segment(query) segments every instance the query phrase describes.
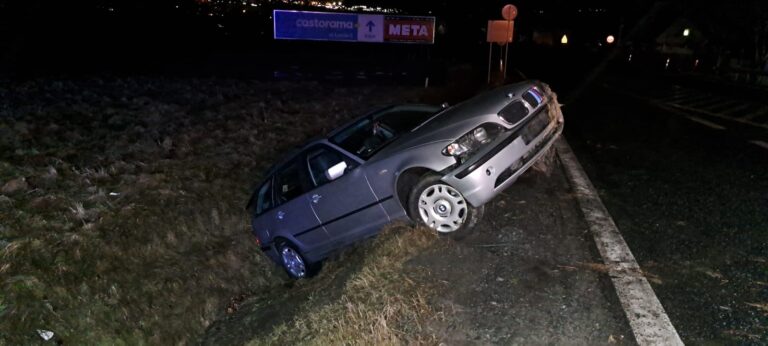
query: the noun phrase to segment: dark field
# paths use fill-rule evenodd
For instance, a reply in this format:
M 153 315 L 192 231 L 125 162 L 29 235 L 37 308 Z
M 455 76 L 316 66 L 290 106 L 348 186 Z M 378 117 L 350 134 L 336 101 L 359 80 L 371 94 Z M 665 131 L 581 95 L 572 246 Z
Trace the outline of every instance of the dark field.
M 2 292 L 0 296 L 0 344 L 26 344 L 39 339 L 36 329 L 54 331 L 56 340 L 69 344 L 117 343 L 189 343 L 198 338 L 213 320 L 231 311 L 231 299 L 264 291 L 283 282 L 277 271 L 260 254 L 250 234 L 249 218 L 244 210 L 252 185 L 279 154 L 313 135 L 321 134 L 376 105 L 416 98 L 414 89 L 365 87 L 347 88 L 314 84 L 267 83 L 216 79 L 94 78 L 69 80 L 4 81 L 0 90 L 0 233 Z

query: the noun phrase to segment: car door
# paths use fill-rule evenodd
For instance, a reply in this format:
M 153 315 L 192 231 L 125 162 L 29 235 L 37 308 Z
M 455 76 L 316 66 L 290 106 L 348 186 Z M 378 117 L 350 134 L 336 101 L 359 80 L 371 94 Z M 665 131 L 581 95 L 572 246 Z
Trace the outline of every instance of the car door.
M 258 240 L 261 242 L 262 246 L 267 246 L 271 244 L 272 240 L 273 227 L 275 219 L 271 214 L 274 205 L 273 202 L 273 179 L 270 177 L 258 188 L 255 194 L 252 198 L 254 204 L 252 208 L 249 207 L 252 213 L 252 229 Z
M 311 181 L 315 187 L 309 197 L 313 209 L 327 231 L 334 246 L 347 244 L 374 234 L 389 220 L 388 216 L 370 187 L 362 169 L 359 169 L 356 161 L 336 150 L 326 145 L 319 145 L 308 150 L 306 158 Z M 342 176 L 334 180 L 328 174 L 328 169 L 344 161 L 347 166 Z
M 282 236 L 289 239 L 293 238 L 302 253 L 311 260 L 317 260 L 313 256 L 326 251 L 330 240 L 327 233 L 310 206 L 309 192 L 311 185 L 307 176 L 304 161 L 297 158 L 282 166 L 275 175 L 274 179 L 273 192 L 276 206 L 270 213 L 273 219 L 274 236 Z

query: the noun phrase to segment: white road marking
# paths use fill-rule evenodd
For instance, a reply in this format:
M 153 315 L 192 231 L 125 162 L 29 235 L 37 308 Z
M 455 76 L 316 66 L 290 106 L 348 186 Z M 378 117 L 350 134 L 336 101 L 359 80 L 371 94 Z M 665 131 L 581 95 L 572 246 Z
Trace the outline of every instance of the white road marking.
M 732 115 L 747 109 L 751 107 L 751 105 L 746 103 L 744 103 L 744 104 L 728 110 L 723 113 L 727 115 Z
M 662 97 L 658 98 L 659 101 L 664 102 L 673 102 L 677 100 L 680 100 L 688 98 L 692 96 L 697 96 L 700 94 L 691 94 L 685 93 L 687 94 L 677 94 L 670 96 Z
M 720 125 L 701 118 L 694 116 L 687 115 L 686 118 L 693 121 L 708 127 L 718 130 L 724 130 L 727 128 L 725 127 Z
M 768 107 L 763 106 L 756 110 L 756 111 L 740 117 L 740 119 L 749 121 L 757 117 L 762 116 L 768 114 Z
M 765 142 L 760 140 L 753 140 L 749 142 L 765 149 L 768 149 L 768 143 Z
M 709 111 L 722 110 L 726 110 L 735 106 L 739 105 L 743 103 L 742 101 L 732 100 L 723 100 L 723 102 L 717 104 L 711 105 L 707 107 Z
M 672 104 L 671 106 L 678 109 L 686 111 L 693 112 L 706 115 L 723 119 L 733 121 L 752 126 L 761 128 L 768 129 L 768 124 L 762 124 L 739 118 L 728 116 L 718 113 L 711 112 L 706 110 L 690 108 L 685 106 L 677 105 Z M 668 107 L 661 107 L 668 110 Z
M 604 87 L 615 93 L 623 95 L 651 103 L 656 106 L 670 112 L 686 116 L 690 115 L 685 112 L 692 112 L 706 115 L 735 122 L 765 129 L 768 129 L 768 124 L 759 123 L 727 115 L 728 114 L 732 114 L 750 107 L 749 104 L 742 105 L 722 113 L 718 113 L 706 110 L 693 108 L 682 105 L 674 104 L 666 104 L 658 99 L 654 99 L 631 92 L 626 91 L 608 84 L 604 84 Z
M 727 104 L 732 101 L 722 99 L 720 98 L 710 98 L 710 99 L 690 104 L 688 104 L 688 106 L 696 108 L 700 108 L 711 109 L 718 105 L 722 105 Z
M 711 96 L 707 95 L 696 94 L 698 95 L 694 95 L 685 97 L 669 99 L 663 101 L 663 102 L 670 103 L 678 103 L 695 101 L 699 101 L 707 99 Z
M 556 143 L 557 153 L 563 165 L 579 204 L 604 262 L 609 269 L 609 273 L 638 345 L 683 345 L 683 343 L 623 238 L 596 191 L 565 139 L 561 137 Z
M 702 94 L 700 92 L 696 92 L 692 90 L 688 89 L 677 89 L 670 92 L 669 93 L 669 94 L 665 97 L 669 99 L 685 97 L 686 96 L 698 95 Z

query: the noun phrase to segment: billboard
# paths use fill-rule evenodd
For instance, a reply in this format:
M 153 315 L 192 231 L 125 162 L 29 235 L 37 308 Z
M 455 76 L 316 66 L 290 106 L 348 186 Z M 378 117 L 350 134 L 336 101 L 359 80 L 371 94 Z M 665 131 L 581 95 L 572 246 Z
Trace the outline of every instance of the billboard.
M 385 16 L 385 25 L 386 31 L 384 35 L 385 42 L 434 43 L 434 35 L 435 17 L 429 17 L 393 16 Z
M 434 44 L 435 17 L 376 15 L 346 13 L 274 10 L 273 15 L 274 39 L 337 41 L 362 42 L 385 42 Z

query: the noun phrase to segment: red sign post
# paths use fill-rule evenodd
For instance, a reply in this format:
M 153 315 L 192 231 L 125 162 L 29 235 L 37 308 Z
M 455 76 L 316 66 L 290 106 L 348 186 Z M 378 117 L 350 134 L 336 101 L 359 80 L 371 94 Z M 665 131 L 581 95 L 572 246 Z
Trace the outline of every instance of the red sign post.
M 502 12 L 502 16 L 505 20 L 489 20 L 487 30 L 487 42 L 489 42 L 488 84 L 490 83 L 491 77 L 491 60 L 493 43 L 504 44 L 504 61 L 500 62 L 503 73 L 503 78 L 506 79 L 507 71 L 507 66 L 509 43 L 513 41 L 514 21 L 518 13 L 516 6 L 509 4 L 503 7 Z

